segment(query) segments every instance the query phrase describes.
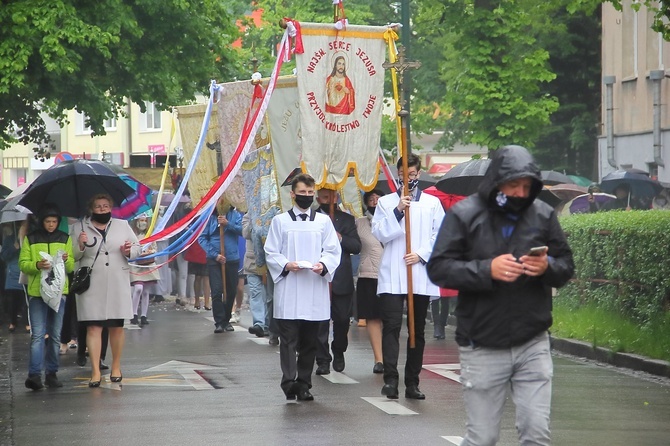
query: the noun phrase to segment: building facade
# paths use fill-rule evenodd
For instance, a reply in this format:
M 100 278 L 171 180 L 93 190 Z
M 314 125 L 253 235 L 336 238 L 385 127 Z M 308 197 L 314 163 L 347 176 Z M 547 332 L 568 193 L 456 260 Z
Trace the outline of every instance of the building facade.
M 45 170 L 62 160 L 83 158 L 102 160 L 126 168 L 146 168 L 163 168 L 168 160 L 173 167 L 179 164 L 177 149 L 181 143 L 176 121 L 171 111 L 159 111 L 153 102 L 145 102 L 146 111 L 142 112 L 138 104 L 132 103 L 126 107 L 125 116 L 105 121 L 106 135 L 92 137 L 90 128 L 86 127 L 86 116 L 73 110 L 67 112 L 67 123 L 61 127 L 51 118 L 44 116 L 48 131 L 55 145 L 55 150 L 50 151 L 49 158 L 35 156 L 34 145 L 14 144 L 5 151 L 0 151 L 1 183 L 12 189 L 22 184 L 31 182 Z
M 643 6 L 637 12 L 631 7 L 633 0 L 624 0 L 622 11 L 615 10 L 611 3 L 603 3 L 602 8 L 602 112 L 598 145 L 600 178 L 615 170 L 633 168 L 649 172 L 650 176 L 666 183 L 670 183 L 670 120 L 668 105 L 670 101 L 670 73 L 665 70 L 665 62 L 670 60 L 670 44 L 664 40 L 660 34 L 652 30 L 653 13 Z

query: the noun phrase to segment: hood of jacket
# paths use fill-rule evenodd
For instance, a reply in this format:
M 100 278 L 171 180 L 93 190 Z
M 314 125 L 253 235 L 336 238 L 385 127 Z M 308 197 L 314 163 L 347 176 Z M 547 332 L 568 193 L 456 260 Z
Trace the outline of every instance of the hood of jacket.
M 531 188 L 528 199 L 524 209 L 531 205 L 535 199 L 539 194 L 543 187 L 540 170 L 537 166 L 531 154 L 523 147 L 515 145 L 509 145 L 498 149 L 493 156 L 490 164 L 479 187 L 478 193 L 485 202 L 491 203 L 498 191 L 500 186 L 505 183 L 517 179 L 527 177 L 531 178 L 532 182 Z

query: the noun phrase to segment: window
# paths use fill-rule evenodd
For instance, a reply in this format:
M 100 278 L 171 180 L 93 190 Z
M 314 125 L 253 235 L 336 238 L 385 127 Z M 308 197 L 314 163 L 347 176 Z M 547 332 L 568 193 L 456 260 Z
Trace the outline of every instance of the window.
M 104 121 L 104 127 L 106 131 L 112 130 L 112 131 L 116 130 L 117 124 L 116 118 L 109 118 Z
M 623 76 L 624 80 L 629 79 L 634 79 L 638 74 L 638 13 L 631 8 L 631 3 L 636 3 L 636 0 L 628 1 L 623 2 L 622 15 L 622 22 L 623 26 L 622 31 L 623 36 L 622 61 Z
M 75 120 L 76 134 L 88 134 L 92 133 L 91 127 L 87 125 L 86 121 L 88 120 L 88 116 L 78 111 Z
M 161 112 L 157 108 L 155 103 L 146 101 L 144 102 L 146 110 L 141 116 L 140 120 L 140 124 L 141 130 L 145 131 L 152 130 L 161 130 L 162 125 L 161 122 Z

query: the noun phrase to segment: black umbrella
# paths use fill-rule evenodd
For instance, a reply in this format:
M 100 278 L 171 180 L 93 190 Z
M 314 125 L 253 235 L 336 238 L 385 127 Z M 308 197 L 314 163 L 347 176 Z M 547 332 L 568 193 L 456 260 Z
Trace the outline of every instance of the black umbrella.
M 623 170 L 617 170 L 603 177 L 601 183 L 601 188 L 603 192 L 609 193 L 613 193 L 619 184 L 629 184 L 632 196 L 639 198 L 652 198 L 659 194 L 663 188 L 661 184 L 644 174 Z
M 133 194 L 134 190 L 115 173 L 104 162 L 78 159 L 56 164 L 42 173 L 30 186 L 25 193 L 19 204 L 29 209 L 35 213 L 43 203 L 52 203 L 58 206 L 62 215 L 70 217 L 81 217 L 87 213 L 89 200 L 95 195 L 104 193 L 110 195 L 116 205 L 120 204 L 125 198 Z
M 5 186 L 0 184 L 0 198 L 4 199 L 5 198 L 13 191 L 11 189 Z
M 434 186 L 439 190 L 448 194 L 467 196 L 476 193 L 490 163 L 490 159 L 473 159 L 468 161 L 458 164 L 451 169 L 440 178 Z
M 544 184 L 549 186 L 553 185 L 564 184 L 574 184 L 574 180 L 569 177 L 569 176 L 559 172 L 551 170 L 547 171 L 541 171 L 541 177 Z
M 490 163 L 490 159 L 474 159 L 455 166 L 441 178 L 438 181 L 435 185 L 437 189 L 445 193 L 450 194 L 467 196 L 476 193 L 482 181 Z M 543 188 L 537 197 L 554 208 L 559 205 L 563 200 L 546 188 Z

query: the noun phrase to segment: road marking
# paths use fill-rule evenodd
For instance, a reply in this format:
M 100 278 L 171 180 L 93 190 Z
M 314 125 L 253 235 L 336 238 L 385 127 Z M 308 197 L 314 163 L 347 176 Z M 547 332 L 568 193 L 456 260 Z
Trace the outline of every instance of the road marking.
M 151 372 L 162 371 L 175 372 L 179 373 L 190 386 L 197 390 L 213 390 L 214 388 L 211 384 L 200 375 L 199 371 L 208 370 L 219 369 L 219 367 L 181 361 L 173 360 L 163 364 L 143 370 L 146 372 Z
M 455 445 L 460 445 L 463 439 L 462 437 L 456 436 L 442 436 L 441 438 L 445 439 L 446 440 Z
M 460 374 L 454 372 L 456 371 L 460 371 L 460 362 L 455 364 L 435 364 L 423 365 L 423 368 L 446 378 L 454 381 L 460 384 Z
M 418 413 L 411 410 L 403 406 L 397 402 L 389 399 L 385 397 L 360 397 L 364 400 L 381 410 L 390 415 L 418 415 Z
M 319 375 L 323 378 L 335 384 L 358 384 L 359 382 L 340 372 L 331 371 L 331 373 L 324 375 Z

